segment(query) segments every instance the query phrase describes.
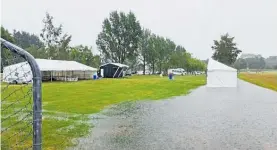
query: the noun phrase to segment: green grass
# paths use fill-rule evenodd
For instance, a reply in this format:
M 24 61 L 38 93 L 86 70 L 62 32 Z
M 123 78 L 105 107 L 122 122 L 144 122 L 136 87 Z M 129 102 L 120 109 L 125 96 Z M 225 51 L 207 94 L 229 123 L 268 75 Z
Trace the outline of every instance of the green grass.
M 86 135 L 92 127 L 92 125 L 88 123 L 89 115 L 99 112 L 108 106 L 128 101 L 145 100 L 156 100 L 186 94 L 192 89 L 205 84 L 205 76 L 189 76 L 177 77 L 171 81 L 166 77 L 161 78 L 158 76 L 134 76 L 124 79 L 103 79 L 94 81 L 64 82 L 43 83 L 42 87 L 43 115 L 43 149 L 63 149 L 67 147 L 74 146 L 72 139 Z M 2 111 L 2 119 L 6 116 L 8 116 L 13 113 L 14 108 L 21 108 L 27 104 L 31 99 L 25 98 L 18 103 L 13 105 L 14 107 Z M 8 120 L 2 123 L 2 127 L 7 127 L 12 124 L 13 124 L 23 115 L 31 111 L 31 107 L 12 117 Z M 2 134 L 2 143 L 8 135 L 18 132 L 19 129 L 28 126 L 27 121 L 31 121 L 26 119 L 25 123 L 21 123 Z M 23 90 L 19 90 L 16 95 L 12 95 L 6 100 L 10 103 L 2 103 L 2 108 L 4 108 L 24 94 L 29 89 L 26 86 Z M 2 98 L 19 87 L 20 86 L 8 86 L 10 87 L 1 94 Z M 21 147 L 15 147 L 18 149 L 30 146 L 31 142 L 30 136 Z M 14 143 L 19 137 L 14 136 L 7 142 L 7 145 Z M 2 145 L 1 149 L 6 149 Z M 23 134 L 27 134 L 24 131 Z
M 277 91 L 277 73 L 275 72 L 269 72 L 267 73 L 241 73 L 239 74 L 239 78 L 246 81 L 262 87 L 267 88 L 272 90 Z

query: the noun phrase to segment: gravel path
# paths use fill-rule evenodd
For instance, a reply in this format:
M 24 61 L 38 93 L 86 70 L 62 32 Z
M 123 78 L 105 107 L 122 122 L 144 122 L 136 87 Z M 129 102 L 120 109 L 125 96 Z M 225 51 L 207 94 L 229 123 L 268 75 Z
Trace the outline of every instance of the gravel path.
M 187 96 L 182 96 L 160 101 L 146 101 L 129 104 L 125 104 L 106 110 L 104 119 L 98 119 L 95 128 L 93 128 L 91 135 L 85 138 L 79 139 L 79 145 L 73 149 L 104 150 L 172 150 L 176 149 L 185 150 L 199 150 L 203 149 L 212 150 L 223 149 L 221 150 L 256 149 L 277 150 L 277 92 L 262 88 L 240 80 L 239 79 L 238 88 L 207 88 L 204 86 L 195 90 Z

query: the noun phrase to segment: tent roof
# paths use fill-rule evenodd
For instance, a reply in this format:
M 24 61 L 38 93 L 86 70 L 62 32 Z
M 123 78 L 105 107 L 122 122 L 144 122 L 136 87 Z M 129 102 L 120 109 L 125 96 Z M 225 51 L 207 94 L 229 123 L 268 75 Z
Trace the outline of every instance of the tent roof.
M 41 71 L 97 71 L 97 69 L 80 63 L 75 61 L 57 60 L 39 59 L 35 59 Z M 21 63 L 16 64 L 9 66 L 12 67 L 16 67 L 25 66 L 22 64 L 26 64 L 28 62 L 23 62 Z M 9 67 L 8 65 L 7 67 Z
M 210 58 L 208 62 L 208 65 L 207 70 L 210 71 L 218 70 L 231 71 L 236 72 L 237 70 L 222 63 L 215 60 L 211 58 Z
M 104 66 L 108 64 L 112 64 L 115 65 L 119 67 L 125 67 L 129 68 L 130 67 L 124 64 L 118 63 L 107 63 L 102 65 L 99 67 Z

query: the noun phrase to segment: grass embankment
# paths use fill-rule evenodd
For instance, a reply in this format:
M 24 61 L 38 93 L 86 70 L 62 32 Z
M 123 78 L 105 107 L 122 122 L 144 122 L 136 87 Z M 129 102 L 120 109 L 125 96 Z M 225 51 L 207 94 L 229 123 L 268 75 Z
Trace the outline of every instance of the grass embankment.
M 240 73 L 239 76 L 240 79 L 244 80 L 257 85 L 263 87 L 277 91 L 277 73 Z
M 127 101 L 144 100 L 155 100 L 186 94 L 192 89 L 205 84 L 205 76 L 190 76 L 176 77 L 173 81 L 169 81 L 167 77 L 161 78 L 157 76 L 134 76 L 124 79 L 104 79 L 93 81 L 63 82 L 43 83 L 42 95 L 43 107 L 43 149 L 63 149 L 66 147 L 73 146 L 72 139 L 86 135 L 91 127 L 91 126 L 88 122 L 89 118 L 88 115 L 99 112 L 107 106 Z M 20 123 L 6 131 L 2 136 L 2 143 L 4 138 L 11 136 L 8 145 L 15 143 L 19 135 L 13 135 L 29 124 L 24 123 Z M 22 108 L 31 100 L 26 98 L 21 100 L 21 102 L 13 106 L 13 109 L 2 111 L 2 118 L 11 114 L 16 109 Z M 14 115 L 2 123 L 2 127 L 7 127 L 13 124 L 21 118 L 24 113 L 19 113 L 21 114 Z M 17 99 L 23 96 L 27 89 L 26 87 L 25 92 L 20 91 L 15 95 L 14 93 L 7 101 L 10 103 L 2 103 L 2 108 L 4 108 Z M 7 94 L 14 90 L 15 86 L 11 85 L 2 95 L 2 99 Z M 24 142 L 23 147 L 30 146 L 31 142 L 31 136 L 27 136 L 27 140 Z M 25 130 L 21 130 L 21 134 L 26 134 Z M 26 131 L 31 131 L 31 125 L 28 125 L 30 129 Z

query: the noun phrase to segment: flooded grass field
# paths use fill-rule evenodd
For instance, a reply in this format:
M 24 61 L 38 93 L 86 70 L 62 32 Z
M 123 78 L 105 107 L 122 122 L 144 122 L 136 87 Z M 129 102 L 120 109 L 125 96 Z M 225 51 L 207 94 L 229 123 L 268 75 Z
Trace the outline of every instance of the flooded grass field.
M 94 81 L 64 82 L 43 83 L 42 88 L 43 116 L 43 122 L 42 126 L 43 130 L 43 149 L 64 149 L 68 147 L 72 147 L 77 144 L 75 139 L 77 139 L 88 134 L 93 127 L 91 116 L 110 106 L 114 104 L 139 100 L 156 100 L 176 96 L 187 94 L 190 90 L 198 87 L 206 83 L 204 76 L 183 76 L 177 77 L 173 80 L 170 80 L 166 77 L 162 78 L 158 76 L 134 76 L 124 79 L 103 79 Z M 2 144 L 1 148 L 6 149 L 16 141 L 23 136 L 26 137 L 23 144 L 15 145 L 14 149 L 25 149 L 31 146 L 32 142 L 31 136 L 32 132 L 31 117 L 31 105 L 25 105 L 30 103 L 30 97 L 24 97 L 24 93 L 31 89 L 27 85 L 22 89 L 17 91 L 18 87 L 22 88 L 22 86 L 11 85 L 7 87 L 7 85 L 2 85 L 1 89 L 6 88 L 1 94 L 1 98 L 7 97 L 11 92 L 18 91 L 14 94 L 10 95 L 4 102 L 1 101 L 2 107 L 1 111 L 2 115 L 1 117 L 2 121 L 2 129 L 9 128 L 4 134 L 1 134 L 1 141 L 6 143 L 5 148 Z M 28 106 L 28 108 L 20 111 L 21 113 L 13 114 L 14 110 L 24 108 L 24 106 Z M 28 119 L 21 120 L 26 115 Z M 10 106 L 12 107 L 5 109 Z
M 248 149 L 251 150 L 261 149 L 270 150 L 277 149 L 277 127 L 276 129 L 277 120 L 275 119 L 277 114 L 276 110 L 277 106 L 276 100 L 277 92 L 257 86 L 238 79 L 238 88 L 209 88 L 204 86 L 194 89 L 189 95 L 168 98 L 158 101 L 145 101 L 127 102 L 107 108 L 99 113 L 98 119 L 94 118 L 95 126 L 87 136 L 78 139 L 78 145 L 74 147 L 70 148 L 70 150 L 144 150 L 176 150 L 191 149 L 200 150 L 204 149 L 215 150 L 221 149 L 228 150 Z

